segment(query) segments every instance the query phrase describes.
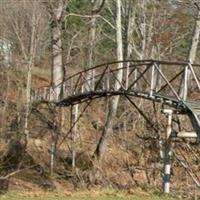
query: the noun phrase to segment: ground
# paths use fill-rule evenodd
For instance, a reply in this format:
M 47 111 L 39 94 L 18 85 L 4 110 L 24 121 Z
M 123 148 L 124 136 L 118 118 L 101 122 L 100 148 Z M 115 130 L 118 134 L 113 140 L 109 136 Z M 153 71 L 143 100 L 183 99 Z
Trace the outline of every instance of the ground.
M 141 192 L 143 191 L 129 191 L 125 193 L 126 192 L 117 192 L 113 190 L 106 190 L 104 191 L 92 191 L 76 192 L 70 193 L 72 192 L 63 192 L 63 194 L 57 192 L 49 193 L 30 193 L 25 192 L 21 193 L 14 192 L 6 194 L 0 196 L 0 200 L 4 200 L 2 199 L 9 200 L 59 200 L 178 200 L 178 198 L 174 198 L 169 196 L 160 195 L 160 194 Z

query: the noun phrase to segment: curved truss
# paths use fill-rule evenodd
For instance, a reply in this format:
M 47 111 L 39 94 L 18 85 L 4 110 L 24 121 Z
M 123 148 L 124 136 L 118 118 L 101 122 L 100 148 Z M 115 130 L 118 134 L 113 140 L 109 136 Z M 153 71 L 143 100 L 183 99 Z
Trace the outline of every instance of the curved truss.
M 200 121 L 197 116 L 200 112 L 200 83 L 199 79 L 200 75 L 200 65 L 183 62 L 160 61 L 156 60 L 129 60 L 127 61 L 120 61 L 98 65 L 94 67 L 74 74 L 68 77 L 60 84 L 54 87 L 50 86 L 41 88 L 32 93 L 32 102 L 50 102 L 55 103 L 56 106 L 66 106 L 78 104 L 84 102 L 90 101 L 94 99 L 109 96 L 119 95 L 124 96 L 132 96 L 147 99 L 151 101 L 158 102 L 173 107 L 176 111 L 188 114 L 195 131 L 197 132 L 200 139 Z M 119 62 L 123 63 L 123 67 L 118 69 L 117 65 Z M 118 76 L 119 71 L 123 76 L 121 81 L 119 81 Z
M 198 100 L 200 100 L 200 83 L 198 77 L 200 77 L 200 65 L 191 65 L 190 63 L 149 60 L 143 60 L 139 61 L 133 60 L 128 61 L 120 61 L 124 63 L 124 68 L 117 68 L 117 62 L 103 64 L 74 74 L 74 75 L 68 77 L 61 83 L 57 86 L 53 87 L 44 87 L 37 90 L 33 95 L 33 101 L 40 101 L 53 102 L 60 106 L 67 106 L 87 101 L 90 99 L 94 99 L 107 96 L 120 95 L 125 95 L 139 97 L 166 104 L 182 111 L 188 108 L 188 106 L 193 108 L 198 109 Z M 186 80 L 182 80 L 186 67 L 191 73 L 191 77 Z M 117 75 L 120 70 L 123 74 L 122 82 L 118 81 Z M 184 88 L 184 94 L 180 94 L 181 88 Z M 60 96 L 57 91 L 62 91 Z M 116 87 L 116 81 L 120 87 Z
M 151 60 L 130 60 L 128 61 L 121 61 L 103 64 L 74 74 L 68 77 L 60 84 L 54 87 L 43 87 L 34 92 L 32 96 L 32 101 L 37 103 L 44 102 L 51 102 L 58 106 L 68 106 L 78 104 L 84 102 L 88 102 L 88 103 L 70 129 L 70 132 L 85 110 L 93 99 L 115 95 L 126 96 L 129 101 L 137 108 L 128 96 L 143 98 L 154 102 L 158 102 L 171 107 L 177 112 L 184 113 L 188 115 L 195 132 L 195 137 L 200 138 L 200 121 L 198 117 L 200 113 L 200 65 L 197 65 L 185 62 L 175 62 Z M 169 183 L 170 177 L 170 158 L 171 152 L 170 137 L 177 133 L 172 131 L 172 116 L 173 112 L 170 108 L 163 111 L 168 115 L 168 123 L 165 143 L 164 178 L 164 184 L 166 187 Z M 124 63 L 122 68 L 118 68 L 118 63 L 120 62 Z M 118 73 L 122 74 L 122 81 L 118 77 Z M 195 183 L 199 186 L 198 180 L 194 178 Z M 143 115 L 150 124 L 152 123 Z M 190 132 L 187 137 L 192 137 Z M 62 140 L 60 144 L 65 140 L 66 136 Z

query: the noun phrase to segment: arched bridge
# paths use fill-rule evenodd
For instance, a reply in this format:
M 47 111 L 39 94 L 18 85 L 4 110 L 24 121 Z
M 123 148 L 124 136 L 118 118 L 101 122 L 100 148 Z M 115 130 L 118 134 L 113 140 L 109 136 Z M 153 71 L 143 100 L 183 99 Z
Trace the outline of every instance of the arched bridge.
M 132 96 L 147 99 L 151 101 L 158 102 L 172 107 L 179 112 L 188 114 L 195 131 L 196 131 L 200 139 L 200 122 L 197 115 L 200 114 L 200 65 L 183 62 L 162 61 L 152 60 L 130 60 L 128 61 L 121 61 L 103 64 L 74 74 L 68 77 L 60 84 L 54 87 L 46 87 L 40 88 L 32 94 L 32 102 L 52 102 L 59 106 L 66 106 L 78 104 L 90 100 L 103 97 L 117 95 Z M 119 69 L 119 63 L 122 63 L 121 67 Z

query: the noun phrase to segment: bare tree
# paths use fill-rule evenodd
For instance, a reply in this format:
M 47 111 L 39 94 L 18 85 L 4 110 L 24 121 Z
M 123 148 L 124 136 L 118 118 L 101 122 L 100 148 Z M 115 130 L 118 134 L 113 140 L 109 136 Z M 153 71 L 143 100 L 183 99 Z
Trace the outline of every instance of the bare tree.
M 25 117 L 24 132 L 26 136 L 26 142 L 28 142 L 28 137 L 29 133 L 28 128 L 28 118 L 30 111 L 30 104 L 32 81 L 32 68 L 36 61 L 36 57 L 39 51 L 38 51 L 42 45 L 43 38 L 46 32 L 44 11 L 41 7 L 41 4 L 37 1 L 31 1 L 33 2 L 23 0 L 17 3 L 13 3 L 12 1 L 7 1 L 1 9 L 2 17 L 2 21 L 1 26 L 4 27 L 1 34 L 11 42 L 13 47 L 13 54 L 17 55 L 18 59 L 16 60 L 20 63 L 21 71 L 23 66 L 26 66 L 27 73 L 26 88 L 26 96 L 25 113 Z
M 135 20 L 135 12 L 133 8 L 133 4 L 132 4 L 131 0 L 127 0 L 125 6 L 126 4 L 125 9 L 125 28 L 124 26 L 125 32 L 125 41 L 124 48 L 125 46 L 124 51 L 124 58 L 128 60 L 131 56 L 133 51 L 132 40 L 134 30 Z
M 5 15 L 3 16 L 7 24 L 7 28 L 4 34 L 7 34 L 7 36 L 12 42 L 15 46 L 19 46 L 19 49 L 23 56 L 23 62 L 26 64 L 27 68 L 26 94 L 25 119 L 24 130 L 26 137 L 26 144 L 28 141 L 29 134 L 28 127 L 28 118 L 30 111 L 31 87 L 32 87 L 31 83 L 32 77 L 32 67 L 34 66 L 36 57 L 37 51 L 40 45 L 40 41 L 43 35 L 42 27 L 43 21 L 42 16 L 42 10 L 40 10 L 40 4 L 36 1 L 30 2 L 22 1 L 17 4 L 13 4 L 9 1 L 5 8 L 9 8 L 13 12 L 8 13 L 4 10 Z M 28 31 L 30 34 L 26 35 Z M 17 15 L 20 13 L 21 11 L 21 15 Z
M 89 41 L 88 58 L 88 68 L 93 67 L 94 63 L 93 64 L 94 60 L 94 51 L 96 35 L 96 16 L 101 10 L 102 9 L 105 2 L 105 0 L 91 0 L 91 6 L 92 4 L 91 13 L 91 19 L 90 26 Z
M 195 59 L 197 52 L 198 45 L 199 41 L 200 29 L 200 8 L 198 4 L 196 2 L 195 4 L 197 11 L 197 13 L 195 19 L 195 24 L 193 33 L 191 42 L 189 51 L 188 55 L 188 59 L 192 64 L 195 60 Z
M 94 66 L 95 62 L 94 49 L 95 49 L 96 41 L 96 21 L 97 15 L 102 9 L 104 5 L 105 1 L 106 0 L 90 0 L 91 4 L 91 18 L 89 31 L 89 35 L 88 39 L 89 43 L 88 52 L 87 68 L 90 68 Z M 87 83 L 86 90 L 87 88 L 87 87 L 92 88 L 94 87 L 92 81 L 92 77 L 94 77 L 94 71 L 91 72 L 93 73 L 88 74 L 88 77 L 87 77 L 90 81 L 87 82 Z
M 135 25 L 135 14 L 131 0 L 127 0 L 126 2 L 125 0 L 125 28 L 124 26 L 125 31 L 124 48 L 124 59 L 128 60 L 131 59 L 131 58 L 133 51 L 132 39 Z M 128 78 L 130 70 L 129 68 L 130 64 L 128 61 L 125 65 L 126 65 L 126 87 L 128 90 L 128 82 L 129 78 Z M 127 119 L 125 119 L 124 122 L 124 128 L 126 132 L 127 123 Z M 124 106 L 126 111 L 127 109 L 128 111 L 128 107 L 126 103 Z M 137 72 L 138 71 L 135 71 L 135 75 Z
M 115 117 L 117 110 L 119 100 L 119 96 L 115 96 L 117 97 L 113 97 L 109 103 L 108 113 L 106 119 L 105 126 L 101 137 L 97 147 L 96 152 L 97 156 L 100 161 L 103 157 L 107 148 L 107 146 L 109 139 L 111 132 L 112 134 L 112 130 L 113 118 Z M 123 60 L 123 50 L 122 31 L 121 12 L 121 0 L 117 0 L 116 3 L 116 32 L 117 52 L 117 59 L 119 60 Z M 116 92 L 121 86 L 120 84 L 122 80 L 123 72 L 122 70 L 119 70 L 116 76 L 115 88 Z M 124 64 L 120 63 L 118 65 L 118 69 L 122 68 Z
M 30 58 L 28 66 L 27 78 L 26 95 L 27 102 L 26 103 L 25 121 L 25 126 L 24 126 L 26 137 L 26 144 L 28 141 L 29 136 L 28 125 L 28 118 L 30 110 L 31 91 L 31 83 L 32 71 L 32 67 L 34 64 L 34 59 L 36 51 L 36 41 L 35 43 L 36 37 L 36 11 L 35 13 L 36 6 L 34 2 L 33 7 L 32 25 L 31 39 L 30 54 L 31 55 Z
M 62 84 L 64 76 L 63 58 L 62 51 L 62 28 L 63 16 L 66 10 L 67 5 L 67 1 L 63 0 L 59 0 L 57 3 L 49 1 L 47 5 L 50 15 L 51 26 L 52 42 L 51 40 L 52 48 L 52 86 L 54 89 L 54 94 L 56 99 L 60 98 L 62 94 Z
M 2 5 L 0 9 L 1 15 L 1 28 L 0 37 L 5 38 L 11 42 L 12 46 L 12 50 L 14 55 L 13 58 L 17 57 L 18 62 L 20 61 L 23 65 L 28 63 L 30 55 L 32 37 L 30 33 L 32 32 L 33 25 L 35 26 L 36 32 L 35 34 L 37 38 L 34 42 L 37 42 L 36 49 L 36 54 L 34 60 L 34 62 L 40 58 L 42 53 L 44 53 L 44 49 L 49 45 L 47 39 L 49 37 L 48 32 L 48 28 L 46 12 L 41 5 L 40 1 L 30 1 L 22 0 L 18 2 L 12 3 L 14 2 L 9 0 L 5 2 L 1 2 L 3 6 Z M 35 25 L 33 23 L 33 12 L 37 13 L 36 14 L 35 21 Z
M 52 49 L 52 79 L 53 96 L 54 100 L 58 100 L 62 97 L 63 89 L 64 69 L 63 63 L 62 44 L 62 27 L 63 17 L 65 13 L 68 3 L 68 1 L 64 0 L 60 0 L 57 2 L 53 1 L 49 1 L 49 2 L 45 4 L 48 9 L 50 15 L 51 27 L 51 35 L 52 39 L 51 43 Z M 54 107 L 52 112 L 53 116 L 53 128 L 52 132 L 51 151 L 51 158 L 50 163 L 51 169 L 51 173 L 53 173 L 54 165 L 56 150 L 57 142 L 58 138 L 57 133 L 58 135 L 57 130 L 55 127 L 57 127 L 56 122 L 57 118 L 56 113 L 56 108 Z
M 194 63 L 197 52 L 198 44 L 199 44 L 200 28 L 200 8 L 198 3 L 194 3 L 194 4 L 196 8 L 197 13 L 195 19 L 195 23 L 193 32 L 191 41 L 190 46 L 188 53 L 188 60 L 190 63 Z M 182 76 L 180 92 L 180 96 L 185 100 L 187 99 L 188 88 L 189 86 L 188 81 L 190 78 L 191 72 L 188 68 L 186 65 L 184 75 Z

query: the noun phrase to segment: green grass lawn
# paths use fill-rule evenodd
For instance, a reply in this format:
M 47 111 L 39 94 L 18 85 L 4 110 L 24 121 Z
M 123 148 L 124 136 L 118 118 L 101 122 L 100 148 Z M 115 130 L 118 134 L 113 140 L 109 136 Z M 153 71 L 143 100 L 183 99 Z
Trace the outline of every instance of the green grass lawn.
M 89 191 L 91 192 L 81 192 L 71 193 L 63 195 L 60 193 L 48 193 L 44 194 L 30 193 L 9 193 L 5 195 L 0 195 L 0 200 L 4 200 L 2 199 L 9 200 L 178 200 L 178 198 L 175 198 L 167 196 L 151 194 L 140 192 L 142 193 L 136 193 L 130 194 L 117 192 L 113 191 L 95 192 Z

